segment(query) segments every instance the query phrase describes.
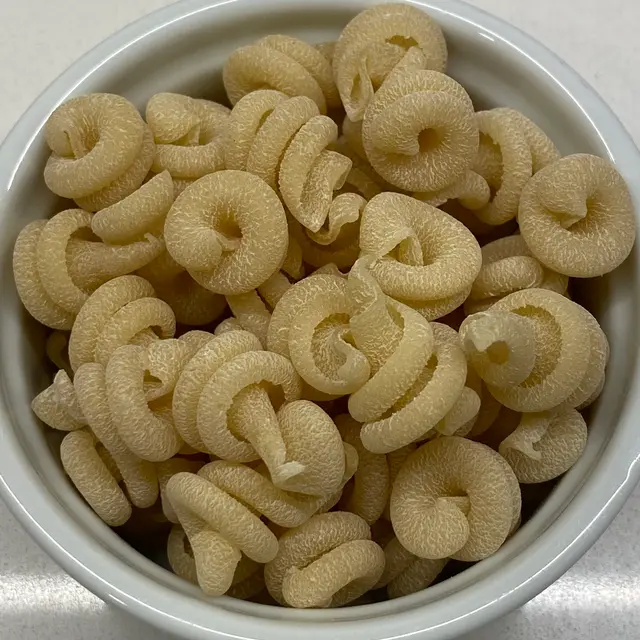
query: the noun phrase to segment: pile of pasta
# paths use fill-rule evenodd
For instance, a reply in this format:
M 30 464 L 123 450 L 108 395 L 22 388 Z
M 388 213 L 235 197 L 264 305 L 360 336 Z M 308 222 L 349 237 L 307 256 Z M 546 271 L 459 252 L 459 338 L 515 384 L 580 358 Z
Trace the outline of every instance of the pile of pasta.
M 46 351 L 58 370 L 51 385 L 34 398 L 33 411 L 44 423 L 65 433 L 59 452 L 66 473 L 95 513 L 111 527 L 121 527 L 136 513 L 168 524 L 167 556 L 173 571 L 212 596 L 227 595 L 298 608 L 345 606 L 378 589 L 393 599 L 428 587 L 451 559 L 473 563 L 494 554 L 521 524 L 521 483 L 542 483 L 562 475 L 581 457 L 588 436 L 581 413 L 602 391 L 610 348 L 596 318 L 570 298 L 569 279 L 602 276 L 623 263 L 635 239 L 634 214 L 626 183 L 608 161 L 584 153 L 562 157 L 551 140 L 525 115 L 506 107 L 477 112 L 463 86 L 445 74 L 447 47 L 441 30 L 428 15 L 408 4 L 385 4 L 356 15 L 335 42 L 311 45 L 286 35 L 268 36 L 231 54 L 223 69 L 229 106 L 168 92 L 152 96 L 143 115 L 124 97 L 99 93 L 73 98 L 55 110 L 44 127 L 51 152 L 43 176 L 52 192 L 75 203 L 52 217 L 27 224 L 15 243 L 14 270 L 18 292 L 29 314 L 51 330 Z

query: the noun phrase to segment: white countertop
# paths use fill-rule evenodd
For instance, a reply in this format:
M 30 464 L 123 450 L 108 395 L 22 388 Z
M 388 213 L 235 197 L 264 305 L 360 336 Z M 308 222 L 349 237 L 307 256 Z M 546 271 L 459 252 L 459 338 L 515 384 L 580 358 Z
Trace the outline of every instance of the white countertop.
M 463 640 L 638 640 L 640 625 L 640 487 L 602 538 L 566 575 L 526 606 Z M 640 123 L 637 106 L 640 78 L 640 41 L 637 37 L 637 27 L 640 22 L 640 3 L 633 0 L 473 0 L 470 2 L 505 19 L 539 39 L 562 57 L 602 94 L 640 144 Z M 116 29 L 159 7 L 170 4 L 172 0 L 5 0 L 0 3 L 0 85 L 2 89 L 0 140 L 46 85 L 78 57 Z M 0 640 L 166 640 L 170 637 L 141 623 L 102 602 L 69 577 L 34 544 L 0 502 Z

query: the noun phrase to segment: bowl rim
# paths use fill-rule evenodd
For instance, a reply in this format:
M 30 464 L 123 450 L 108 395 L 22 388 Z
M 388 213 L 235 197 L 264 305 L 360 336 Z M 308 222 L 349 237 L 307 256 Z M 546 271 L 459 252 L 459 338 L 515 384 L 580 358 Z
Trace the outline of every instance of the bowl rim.
M 193 639 L 257 638 L 270 640 L 296 638 L 303 632 L 313 640 L 350 636 L 354 640 L 390 640 L 408 637 L 442 639 L 468 632 L 519 606 L 551 584 L 589 548 L 612 521 L 640 478 L 640 433 L 635 424 L 640 411 L 640 369 L 638 357 L 616 430 L 580 491 L 561 514 L 562 527 L 556 527 L 551 543 L 544 534 L 529 547 L 527 557 L 505 563 L 498 580 L 486 579 L 481 598 L 466 593 L 468 588 L 447 598 L 457 614 L 434 624 L 428 623 L 420 607 L 359 622 L 334 621 L 330 624 L 306 625 L 301 617 L 277 621 L 206 606 L 202 602 L 153 583 L 117 557 L 104 561 L 104 548 L 75 522 L 69 522 L 64 506 L 52 500 L 41 478 L 29 464 L 16 434 L 11 427 L 11 414 L 3 398 L 0 404 L 0 494 L 16 518 L 39 544 L 68 573 L 100 597 L 165 630 Z M 438 17 L 462 21 L 486 37 L 495 38 L 521 54 L 547 74 L 591 121 L 609 155 L 628 182 L 636 208 L 640 212 L 640 179 L 631 177 L 640 160 L 635 143 L 606 103 L 580 76 L 543 45 L 506 22 L 459 0 L 408 0 Z M 182 0 L 147 15 L 117 32 L 80 58 L 46 88 L 15 125 L 0 148 L 0 199 L 6 196 L 26 152 L 38 135 L 49 114 L 82 82 L 107 62 L 145 37 L 195 15 L 226 6 L 226 10 L 260 10 L 260 0 Z M 363 0 L 314 0 L 325 10 L 344 8 L 345 4 L 363 5 Z M 269 9 L 300 9 L 299 0 L 270 0 Z M 635 251 L 633 258 L 635 273 L 640 272 L 640 258 Z M 441 602 L 432 602 L 429 607 L 442 608 Z M 376 605 L 365 605 L 373 616 Z

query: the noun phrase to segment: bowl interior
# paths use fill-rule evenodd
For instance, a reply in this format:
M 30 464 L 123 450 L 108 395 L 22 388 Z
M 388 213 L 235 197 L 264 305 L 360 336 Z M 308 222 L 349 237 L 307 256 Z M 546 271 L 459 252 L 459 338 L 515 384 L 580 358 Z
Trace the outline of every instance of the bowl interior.
M 1 428 L 19 442 L 20 455 L 39 478 L 39 487 L 74 526 L 100 545 L 106 563 L 125 563 L 184 603 L 205 600 L 196 588 L 182 581 L 130 547 L 94 515 L 64 477 L 56 451 L 59 435 L 44 431 L 29 409 L 30 400 L 49 383 L 50 372 L 43 361 L 44 332 L 25 314 L 16 295 L 11 272 L 12 245 L 20 229 L 31 220 L 44 217 L 70 205 L 52 195 L 45 186 L 41 174 L 48 153 L 42 135 L 35 130 L 15 167 L 0 166 L 7 173 L 9 189 L 0 206 L 1 289 L 0 373 L 4 406 L 12 421 Z M 609 338 L 612 348 L 606 388 L 589 415 L 590 438 L 584 456 L 557 485 L 530 487 L 524 493 L 533 503 L 550 494 L 529 520 L 496 555 L 423 592 L 395 601 L 334 611 L 289 611 L 226 598 L 215 599 L 216 608 L 245 614 L 264 621 L 303 622 L 355 621 L 424 607 L 422 617 L 433 624 L 456 613 L 428 606 L 469 589 L 475 589 L 506 563 L 518 561 L 533 543 L 554 547 L 553 533 L 563 526 L 561 515 L 601 460 L 616 426 L 636 367 L 636 350 L 628 345 L 637 343 L 637 270 L 634 257 L 612 275 L 580 284 L 576 296 L 597 316 Z M 71 83 L 57 97 L 59 102 L 72 95 L 96 91 L 121 93 L 143 110 L 148 98 L 156 92 L 169 91 L 222 100 L 221 66 L 235 48 L 270 33 L 286 33 L 315 43 L 335 39 L 349 19 L 371 1 L 293 3 L 282 0 L 265 12 L 257 3 L 241 2 L 206 8 L 206 3 L 190 3 L 194 10 L 178 20 L 166 19 L 163 27 L 111 55 L 100 66 Z M 490 27 L 478 26 L 476 13 L 470 14 L 452 2 L 431 3 L 430 11 L 445 29 L 450 53 L 448 72 L 468 89 L 478 109 L 507 105 L 523 111 L 543 128 L 564 153 L 587 152 L 617 160 L 591 116 L 542 65 Z M 136 529 L 135 522 L 124 533 L 142 551 L 147 540 Z M 215 609 L 202 608 L 202 628 L 215 628 Z M 147 547 L 146 556 L 161 558 L 163 543 Z

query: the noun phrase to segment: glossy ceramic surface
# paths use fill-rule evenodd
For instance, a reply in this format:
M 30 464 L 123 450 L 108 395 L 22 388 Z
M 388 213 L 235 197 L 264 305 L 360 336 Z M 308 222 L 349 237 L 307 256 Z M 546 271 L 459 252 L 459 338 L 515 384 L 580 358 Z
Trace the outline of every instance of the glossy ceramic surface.
M 616 514 L 640 474 L 640 448 L 638 384 L 638 259 L 636 253 L 616 274 L 590 283 L 584 295 L 610 337 L 612 353 L 606 389 L 589 418 L 590 438 L 586 453 L 530 520 L 495 556 L 424 592 L 395 601 L 331 611 L 291 611 L 224 598 L 208 602 L 193 588 L 137 553 L 98 520 L 67 483 L 55 452 L 55 438 L 46 435 L 29 410 L 30 399 L 47 383 L 42 364 L 43 336 L 22 310 L 13 287 L 10 262 L 13 241 L 24 223 L 53 212 L 59 204 L 43 185 L 41 173 L 47 154 L 40 130 L 49 113 L 68 96 L 93 91 L 112 91 L 124 94 L 140 106 L 156 91 L 166 90 L 213 96 L 220 92 L 220 68 L 232 49 L 268 33 L 289 33 L 316 42 L 335 38 L 351 16 L 372 3 L 367 0 L 233 0 L 225 2 L 186 0 L 144 18 L 101 44 L 53 83 L 23 117 L 0 150 L 0 283 L 3 305 L 0 314 L 0 488 L 7 503 L 29 532 L 70 574 L 101 597 L 162 628 L 186 638 L 273 640 L 328 639 L 379 640 L 406 637 L 435 640 L 455 637 L 525 602 L 557 578 L 588 548 Z M 597 95 L 551 53 L 515 29 L 467 5 L 450 0 L 414 3 L 427 8 L 446 30 L 451 56 L 449 72 L 467 87 L 479 108 L 506 105 L 521 109 L 545 129 L 565 153 L 584 151 L 611 157 L 628 181 L 640 210 L 640 155 L 619 122 Z

